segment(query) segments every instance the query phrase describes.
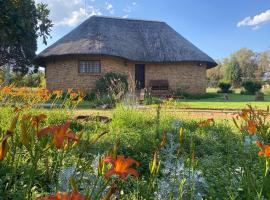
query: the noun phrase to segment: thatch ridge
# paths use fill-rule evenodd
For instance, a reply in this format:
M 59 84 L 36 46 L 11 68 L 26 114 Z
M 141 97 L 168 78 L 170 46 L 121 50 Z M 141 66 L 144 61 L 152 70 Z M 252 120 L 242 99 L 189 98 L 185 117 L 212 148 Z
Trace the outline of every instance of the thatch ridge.
M 146 62 L 199 62 L 206 63 L 209 68 L 217 65 L 215 61 L 187 40 L 164 22 L 148 20 L 131 19 L 95 16 L 92 16 L 66 35 L 40 53 L 36 58 L 35 62 L 41 64 L 46 58 L 50 57 L 66 55 L 104 55 L 120 57 L 128 60 Z

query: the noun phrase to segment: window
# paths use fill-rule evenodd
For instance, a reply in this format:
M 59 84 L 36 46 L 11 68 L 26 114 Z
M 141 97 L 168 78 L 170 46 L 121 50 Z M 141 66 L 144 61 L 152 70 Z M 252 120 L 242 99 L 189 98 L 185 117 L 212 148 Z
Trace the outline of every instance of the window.
M 97 74 L 101 73 L 101 62 L 99 61 L 80 61 L 79 64 L 79 73 L 86 73 Z

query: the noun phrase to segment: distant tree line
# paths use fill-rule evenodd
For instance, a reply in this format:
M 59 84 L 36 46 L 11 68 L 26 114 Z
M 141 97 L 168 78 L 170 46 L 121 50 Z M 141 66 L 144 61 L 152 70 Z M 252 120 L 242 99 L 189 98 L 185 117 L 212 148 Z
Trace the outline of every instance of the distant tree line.
M 255 53 L 251 49 L 243 48 L 238 51 L 234 53 L 229 57 L 222 60 L 223 61 L 218 61 L 218 66 L 214 68 L 207 70 L 207 78 L 209 87 L 217 87 L 220 81 L 225 81 L 231 83 L 233 87 L 239 87 L 246 81 L 258 81 L 264 83 L 270 83 L 270 76 L 269 78 L 270 70 L 270 59 L 269 61 L 270 52 Z
M 45 85 L 45 75 L 44 71 L 39 70 L 38 72 L 34 72 L 33 70 L 31 71 L 30 71 L 26 74 L 22 76 L 16 72 L 10 72 L 9 75 L 10 77 L 9 84 L 13 85 L 16 87 L 44 87 Z M 0 86 L 4 84 L 5 80 L 6 73 L 5 70 L 0 69 Z

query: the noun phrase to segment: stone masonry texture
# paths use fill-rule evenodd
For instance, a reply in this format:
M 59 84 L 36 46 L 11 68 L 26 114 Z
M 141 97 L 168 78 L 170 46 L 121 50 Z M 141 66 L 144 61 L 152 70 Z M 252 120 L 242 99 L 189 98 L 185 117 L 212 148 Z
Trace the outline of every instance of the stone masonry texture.
M 69 87 L 75 90 L 82 90 L 89 92 L 95 89 L 95 81 L 107 72 L 113 72 L 124 73 L 128 75 L 130 83 L 135 81 L 135 64 L 145 64 L 145 85 L 148 89 L 150 80 L 168 80 L 169 84 L 170 90 L 175 91 L 178 87 L 185 88 L 186 92 L 193 93 L 206 93 L 206 65 L 200 65 L 197 63 L 190 62 L 172 63 L 147 63 L 130 61 L 126 61 L 121 58 L 109 56 L 103 56 L 81 55 L 79 56 L 63 56 L 52 59 L 46 61 L 46 85 L 49 90 L 61 89 L 66 91 Z M 101 74 L 85 74 L 79 73 L 79 60 L 101 60 Z

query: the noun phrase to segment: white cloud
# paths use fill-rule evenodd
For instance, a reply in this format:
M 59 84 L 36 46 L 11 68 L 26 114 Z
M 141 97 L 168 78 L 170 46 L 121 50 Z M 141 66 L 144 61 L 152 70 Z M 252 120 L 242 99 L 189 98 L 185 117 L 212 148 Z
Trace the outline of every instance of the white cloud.
M 114 14 L 114 12 L 113 5 L 111 3 L 107 2 L 105 4 L 105 9 L 109 11 L 111 13 L 109 14 Z
M 132 11 L 136 8 L 138 4 L 137 4 L 136 0 L 133 0 L 126 4 L 121 7 L 116 7 L 112 4 L 112 0 L 82 0 L 35 0 L 36 4 L 42 2 L 48 4 L 50 11 L 50 17 L 52 20 L 55 28 L 66 26 L 74 27 L 86 19 L 93 15 L 112 15 L 116 14 L 124 17 L 128 17 Z
M 67 17 L 56 23 L 55 22 L 55 26 L 65 25 L 69 26 L 73 26 L 77 24 L 91 16 L 96 15 L 101 15 L 101 12 L 97 9 L 91 6 L 90 6 L 88 7 L 87 8 L 87 13 L 86 10 L 83 8 L 78 9 L 80 10 L 73 11 L 71 15 Z M 90 9 L 90 13 L 89 11 Z
M 86 17 L 86 14 L 85 9 L 81 8 L 77 11 L 73 11 L 71 15 L 70 16 L 65 18 L 62 20 L 55 23 L 55 26 L 64 25 L 72 26 L 78 23 L 81 19 Z
M 241 21 L 237 23 L 237 27 L 246 26 L 254 26 L 253 30 L 254 29 L 255 30 L 259 28 L 259 24 L 260 25 L 268 21 L 270 21 L 270 10 L 268 10 L 266 11 L 254 16 L 255 17 L 247 17 Z
M 129 15 L 125 15 L 121 18 L 128 18 Z
M 85 6 L 85 0 L 35 0 L 37 4 L 38 3 L 42 2 L 48 4 L 50 11 L 50 17 L 52 20 L 55 27 L 60 26 L 74 26 L 81 22 L 87 18 L 93 15 L 101 15 L 101 12 L 99 8 L 94 6 L 94 5 Z

